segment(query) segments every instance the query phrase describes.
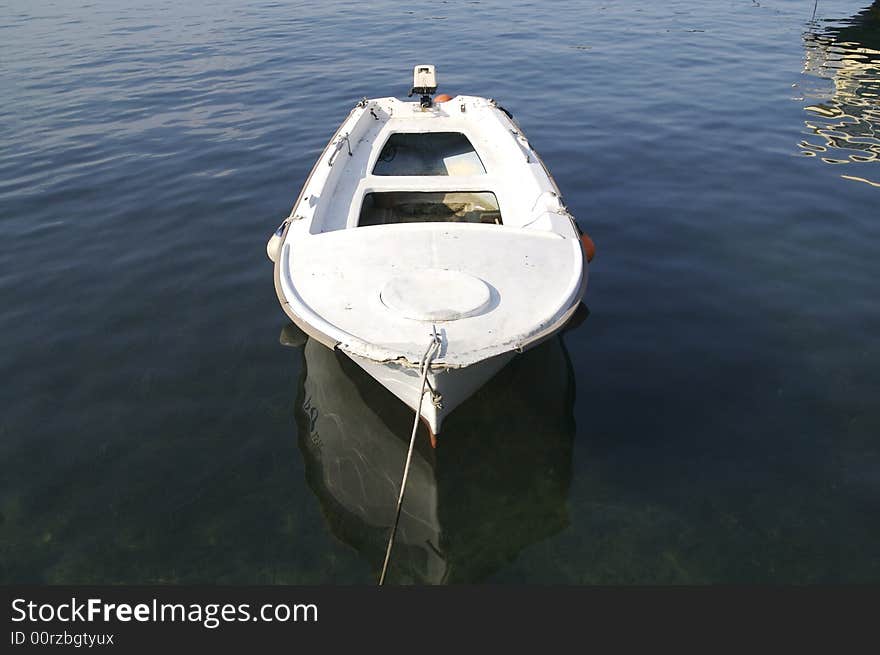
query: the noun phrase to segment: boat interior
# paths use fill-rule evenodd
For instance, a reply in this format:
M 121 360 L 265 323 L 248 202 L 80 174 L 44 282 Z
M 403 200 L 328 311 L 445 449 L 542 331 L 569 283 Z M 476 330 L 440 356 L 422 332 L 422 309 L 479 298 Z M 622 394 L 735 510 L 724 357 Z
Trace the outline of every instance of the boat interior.
M 436 175 L 444 176 L 477 175 L 486 173 L 485 167 L 473 146 L 464 134 L 453 132 L 437 132 L 403 133 L 398 132 L 390 135 L 381 150 L 372 170 L 373 175 L 391 176 Z
M 306 199 L 313 213 L 309 231 L 313 234 L 357 227 L 407 223 L 475 223 L 541 229 L 566 234 L 573 229 L 567 216 L 559 211 L 563 208 L 556 189 L 536 154 L 517 130 L 493 115 L 499 113 L 483 99 L 460 96 L 427 112 L 419 110 L 417 103 L 404 103 L 392 98 L 373 100 L 361 117 L 335 139 L 320 193 Z
M 362 226 L 420 222 L 459 222 L 501 225 L 501 215 L 495 194 L 490 192 L 419 192 L 401 191 L 399 192 L 371 192 L 366 194 L 362 203 L 358 225 Z

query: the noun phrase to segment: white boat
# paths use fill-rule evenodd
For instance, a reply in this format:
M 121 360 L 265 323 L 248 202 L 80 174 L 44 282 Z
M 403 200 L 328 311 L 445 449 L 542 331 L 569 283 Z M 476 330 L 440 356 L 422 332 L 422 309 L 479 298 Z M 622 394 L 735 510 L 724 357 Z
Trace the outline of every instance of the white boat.
M 328 348 L 340 350 L 414 410 L 418 408 L 434 435 L 439 433 L 443 419 L 515 356 L 559 332 L 577 309 L 587 285 L 587 256 L 591 243 L 565 207 L 555 182 L 511 115 L 491 99 L 473 96 L 437 96 L 433 66 L 415 66 L 413 91 L 422 97 L 418 103 L 390 97 L 359 101 L 322 152 L 289 215 L 268 242 L 267 251 L 274 264 L 275 288 L 284 311 L 305 333 Z M 438 347 L 428 355 L 433 340 Z

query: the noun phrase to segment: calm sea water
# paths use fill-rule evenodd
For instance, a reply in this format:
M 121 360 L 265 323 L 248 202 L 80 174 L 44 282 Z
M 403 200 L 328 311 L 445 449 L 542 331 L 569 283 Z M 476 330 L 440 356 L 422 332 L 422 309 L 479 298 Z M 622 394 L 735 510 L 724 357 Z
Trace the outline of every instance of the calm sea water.
M 267 236 L 288 211 L 323 144 L 362 96 L 406 95 L 413 63 L 436 63 L 443 92 L 492 96 L 512 111 L 553 173 L 573 214 L 599 245 L 586 298 L 591 314 L 579 328 L 521 358 L 447 421 L 437 452 L 420 445 L 393 577 L 398 582 L 658 583 L 879 581 L 880 577 L 880 306 L 876 300 L 880 270 L 880 2 L 819 0 L 781 0 L 659 3 L 575 2 L 282 2 L 0 2 L 0 434 L 0 582 L 372 583 L 379 565 L 411 416 L 370 379 L 315 343 L 289 347 L 264 248 Z

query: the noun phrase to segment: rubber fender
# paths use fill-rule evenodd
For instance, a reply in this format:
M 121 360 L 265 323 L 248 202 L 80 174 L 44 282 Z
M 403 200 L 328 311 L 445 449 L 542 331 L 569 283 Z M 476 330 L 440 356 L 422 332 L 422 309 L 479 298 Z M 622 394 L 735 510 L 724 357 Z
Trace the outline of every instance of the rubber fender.
M 592 261 L 595 255 L 596 248 L 595 244 L 588 234 L 582 233 L 580 237 L 582 246 L 586 260 L 588 263 Z

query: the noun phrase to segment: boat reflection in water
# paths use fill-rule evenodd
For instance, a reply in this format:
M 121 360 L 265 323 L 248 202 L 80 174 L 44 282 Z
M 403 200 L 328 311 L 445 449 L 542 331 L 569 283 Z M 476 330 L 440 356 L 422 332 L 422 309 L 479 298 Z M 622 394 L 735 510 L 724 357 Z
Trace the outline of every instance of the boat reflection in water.
M 513 359 L 494 379 L 452 414 L 436 449 L 431 448 L 424 425 L 420 425 L 388 579 L 394 583 L 427 583 L 470 582 L 484 579 L 514 559 L 522 549 L 560 531 L 568 525 L 567 500 L 571 477 L 574 383 L 571 362 L 559 335 Z M 356 549 L 379 571 L 393 518 L 413 420 L 413 412 L 345 356 L 307 338 L 290 325 L 282 335 L 282 344 L 300 346 L 304 360 L 295 411 L 308 482 L 318 499 L 334 536 Z
M 805 91 L 803 99 L 814 103 L 804 107 L 811 115 L 805 124 L 813 136 L 800 142 L 802 154 L 817 157 L 827 164 L 847 165 L 841 169 L 842 177 L 880 187 L 880 100 L 880 0 L 851 18 L 823 25 L 816 21 L 804 35 L 805 55 L 804 74 L 831 83 L 831 88 L 826 86 Z

